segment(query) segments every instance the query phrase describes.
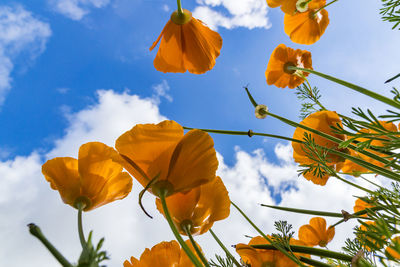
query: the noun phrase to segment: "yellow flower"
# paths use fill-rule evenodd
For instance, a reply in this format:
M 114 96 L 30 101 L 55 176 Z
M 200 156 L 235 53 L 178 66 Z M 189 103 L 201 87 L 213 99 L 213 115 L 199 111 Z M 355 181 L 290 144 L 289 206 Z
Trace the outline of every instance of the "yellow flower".
M 230 200 L 226 189 L 220 177 L 217 177 L 216 179 L 204 185 L 193 189 L 186 193 L 178 193 L 166 198 L 167 205 L 173 220 L 181 234 L 187 235 L 184 229 L 185 225 L 189 225 L 192 235 L 202 234 L 208 231 L 212 226 L 214 222 L 228 217 L 230 212 Z M 160 199 L 156 198 L 157 209 L 163 214 L 164 214 Z
M 305 12 L 299 12 L 293 15 L 285 14 L 284 21 L 284 31 L 290 38 L 294 43 L 309 45 L 317 42 L 324 33 L 329 23 L 328 12 L 324 9 L 317 11 L 326 4 L 326 0 L 312 0 L 308 5 L 308 10 Z
M 315 217 L 310 220 L 309 224 L 301 226 L 298 233 L 299 239 L 305 243 L 309 246 L 314 246 L 318 245 L 324 247 L 332 240 L 335 234 L 335 227 L 330 227 L 326 228 L 326 219 L 319 217 Z
M 286 267 L 294 267 L 298 266 L 296 263 L 286 256 L 281 252 L 277 250 L 256 249 L 250 246 L 253 245 L 259 245 L 270 244 L 267 240 L 260 236 L 252 238 L 248 245 L 242 244 L 236 245 L 236 251 L 241 257 L 243 262 L 250 265 L 252 267 L 263 267 L 267 266 Z M 306 244 L 300 240 L 290 239 L 290 245 L 299 245 L 303 246 Z M 297 257 L 301 256 L 310 258 L 310 256 L 305 254 L 295 253 Z
M 213 68 L 217 57 L 219 56 L 222 45 L 222 39 L 218 33 L 210 29 L 199 20 L 193 18 L 190 11 L 184 9 L 184 19 L 181 18 L 176 11 L 172 14 L 170 19 L 165 26 L 160 35 L 150 48 L 150 50 L 154 49 L 161 39 L 160 47 L 154 60 L 154 65 L 157 70 L 163 72 L 178 72 L 182 73 L 188 71 L 195 74 L 201 74 Z
M 193 188 L 209 182 L 214 179 L 218 164 L 215 150 L 213 140 L 207 133 L 200 130 L 191 130 L 184 135 L 183 127 L 173 121 L 164 121 L 156 125 L 154 124 L 139 124 L 119 137 L 116 141 L 116 148 L 124 160 L 121 162 L 127 171 L 133 175 L 145 188 L 153 178 L 158 177 L 158 179 L 149 190 L 158 197 L 160 188 L 168 189 L 168 196 L 178 192 L 187 192 Z
M 400 260 L 400 253 L 399 249 L 400 245 L 400 236 L 398 236 L 392 239 L 392 244 L 385 249 L 385 254 L 389 255 L 395 259 L 398 260 Z
M 281 9 L 284 13 L 292 15 L 295 14 L 296 10 L 296 4 L 298 0 L 267 0 L 267 3 L 269 7 L 274 8 L 281 6 Z
M 151 250 L 147 248 L 145 250 L 142 254 L 139 260 L 134 257 L 131 257 L 130 261 L 126 260 L 123 265 L 125 267 L 190 267 L 194 266 L 184 251 L 180 247 L 178 243 L 174 240 L 169 242 L 162 242 L 152 247 Z M 189 247 L 194 253 L 194 248 L 189 240 L 185 242 Z
M 305 72 L 301 72 L 292 70 L 286 70 L 286 66 L 294 66 L 303 68 L 312 69 L 311 53 L 307 51 L 298 49 L 297 50 L 287 47 L 283 44 L 281 44 L 272 52 L 265 74 L 268 85 L 274 85 L 278 87 L 283 88 L 288 87 L 292 89 L 300 85 L 305 81 L 303 77 L 307 77 L 309 73 Z
M 361 173 L 371 172 L 371 171 L 347 159 L 343 163 L 342 171 L 346 173 L 352 173 L 356 174 Z M 350 151 L 350 155 L 354 156 L 380 167 L 385 167 L 385 164 L 369 157 L 361 153 L 354 151 Z M 392 140 L 384 135 L 377 135 L 373 137 L 382 139 L 386 139 L 388 141 L 380 140 L 372 140 L 369 145 L 379 148 L 384 146 Z M 390 132 L 397 132 L 398 130 L 395 124 L 391 122 L 379 121 L 383 128 Z M 386 157 L 386 154 L 375 151 L 371 149 L 366 149 L 364 150 L 375 154 L 383 158 Z M 367 134 L 377 134 L 376 130 L 368 129 L 361 129 L 360 132 Z M 356 141 L 360 142 L 364 142 L 370 140 L 367 138 L 357 138 Z
M 343 126 L 340 119 L 336 112 L 330 111 L 320 111 L 312 114 L 305 118 L 300 124 L 304 125 L 337 138 L 344 140 L 344 136 L 333 132 L 335 131 L 331 127 L 336 125 Z M 316 145 L 331 149 L 338 149 L 338 144 L 318 135 L 307 131 L 299 127 L 294 131 L 293 139 L 304 140 L 304 133 L 310 134 Z M 313 159 L 310 159 L 305 151 L 304 145 L 296 142 L 292 142 L 294 161 L 303 165 L 315 163 Z M 314 184 L 325 185 L 329 177 L 328 174 L 322 176 L 314 175 L 312 171 L 305 173 L 304 176 L 307 180 L 311 180 Z M 341 158 L 329 152 L 326 158 L 330 161 L 326 164 L 339 170 L 338 166 L 341 166 Z
M 355 202 L 355 207 L 354 205 L 353 209 L 355 213 L 366 209 L 366 208 L 370 208 L 374 207 L 374 206 L 366 202 L 361 199 L 358 198 Z M 367 217 L 367 214 L 365 214 L 363 215 L 360 216 Z
M 91 142 L 80 146 L 78 159 L 67 157 L 61 157 L 48 160 L 42 167 L 42 172 L 53 190 L 58 190 L 63 201 L 65 203 L 75 207 L 78 201 L 83 201 L 86 205 L 83 211 L 88 211 L 118 199 L 122 199 L 128 195 L 132 187 L 132 179 L 128 173 L 122 171 L 122 166 L 113 160 L 118 157 L 118 153 L 112 148 L 98 142 Z

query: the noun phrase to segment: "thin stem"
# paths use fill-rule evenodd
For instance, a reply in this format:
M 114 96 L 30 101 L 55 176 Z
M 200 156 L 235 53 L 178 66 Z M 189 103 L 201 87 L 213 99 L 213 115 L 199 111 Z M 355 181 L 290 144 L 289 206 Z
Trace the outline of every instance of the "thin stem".
M 301 261 L 310 265 L 310 266 L 321 267 L 332 267 L 332 265 L 327 264 L 313 259 L 301 256 L 300 257 L 300 261 Z
M 73 267 L 71 263 L 69 263 L 67 259 L 61 254 L 43 234 L 38 226 L 32 223 L 28 224 L 28 225 L 30 233 L 38 239 L 49 251 L 57 260 L 63 267 Z
M 369 212 L 365 209 L 364 209 L 362 210 L 361 210 L 350 215 L 350 218 L 356 218 L 356 216 L 367 214 Z M 375 211 L 377 211 L 385 209 L 384 207 L 370 207 L 372 208 L 368 208 L 368 210 Z M 342 219 L 336 223 L 331 226 L 334 227 L 346 221 L 343 219 Z M 364 217 L 362 218 L 369 219 L 365 217 Z M 361 219 L 360 217 L 359 219 Z
M 303 209 L 299 209 L 287 207 L 274 206 L 272 205 L 260 204 L 261 206 L 286 211 L 297 213 L 312 215 L 324 216 L 328 217 L 332 217 L 343 218 L 343 214 L 339 213 L 328 212 L 322 211 L 309 210 Z
M 290 245 L 290 247 L 291 251 L 299 253 L 304 253 L 313 255 L 318 256 L 327 257 L 345 261 L 351 262 L 352 258 L 352 256 L 337 252 L 324 249 L 315 248 L 311 247 L 294 245 Z M 276 250 L 275 246 L 268 244 L 264 244 L 266 245 L 251 245 L 251 247 L 258 249 Z
M 183 15 L 184 13 L 182 7 L 181 0 L 177 0 L 177 10 L 179 15 Z
M 315 97 L 312 91 L 312 88 L 307 78 L 303 75 L 301 75 L 304 80 L 305 80 L 307 85 L 306 86 L 307 89 L 309 94 L 318 106 L 323 110 L 327 110 L 320 102 L 317 98 L 316 95 Z
M 338 1 L 339 0 L 334 0 L 324 6 L 318 9 L 318 10 L 314 12 L 315 15 L 320 11 L 323 9 L 324 9 L 330 5 Z
M 180 244 L 182 248 L 196 267 L 203 267 L 203 266 L 196 257 L 185 242 L 179 233 L 172 219 L 167 206 L 165 198 L 166 193 L 165 191 L 163 195 L 161 191 L 159 196 L 161 201 L 164 213 L 170 227 L 175 237 Z
M 298 70 L 303 71 L 314 74 L 321 77 L 326 79 L 337 83 L 368 96 L 387 104 L 393 107 L 400 109 L 400 103 L 397 102 L 389 98 L 369 90 L 356 85 L 328 75 L 315 71 L 311 69 L 302 68 L 294 66 L 288 66 L 287 69 L 290 70 Z
M 207 260 L 204 256 L 202 252 L 197 245 L 197 244 L 194 239 L 192 235 L 191 236 L 190 226 L 188 225 L 182 226 L 190 241 L 197 254 L 203 263 L 206 267 L 210 267 Z
M 87 248 L 87 243 L 85 239 L 82 223 L 82 213 L 83 207 L 81 203 L 78 203 L 78 230 L 80 242 L 83 249 L 86 250 Z
M 288 257 L 293 261 L 300 265 L 301 266 L 305 267 L 304 266 L 298 259 L 298 258 L 291 254 L 287 252 L 287 250 L 279 244 L 275 243 L 273 243 L 273 240 L 263 233 L 251 220 L 236 204 L 231 201 L 231 203 L 239 212 L 249 223 L 258 233 L 270 243 L 274 245 L 271 245 L 271 246 L 283 253 L 283 254 Z
M 296 143 L 296 139 L 291 138 L 283 136 L 264 133 L 262 133 L 254 132 L 250 130 L 246 132 L 247 131 L 235 131 L 225 130 L 205 129 L 199 129 L 205 132 L 212 133 L 220 134 L 235 135 L 240 135 L 252 137 L 253 136 L 261 136 L 275 138 L 290 141 L 295 141 Z M 184 129 L 187 130 L 198 129 L 198 128 L 187 127 L 183 126 Z
M 374 192 L 363 187 L 349 181 L 341 177 L 335 173 L 333 176 L 342 181 L 343 182 L 344 182 L 354 187 L 364 191 L 368 193 L 373 194 Z
M 229 251 L 212 230 L 211 228 L 209 231 L 213 237 L 220 246 L 224 251 L 229 258 L 231 258 L 234 263 L 237 267 L 242 267 L 242 266 Z
M 336 150 L 328 149 L 329 152 L 333 153 L 358 164 L 375 173 L 379 174 L 396 181 L 400 181 L 400 176 L 384 168 L 375 165 L 365 161 L 361 159 Z M 264 133 L 256 133 L 251 131 L 251 130 L 247 132 L 243 131 L 213 130 L 215 129 L 200 129 L 200 130 L 211 133 L 233 135 L 242 135 L 253 136 L 253 135 L 270 137 L 299 143 L 305 143 L 302 141 L 297 139 L 289 138 L 284 136 L 268 134 Z M 297 127 L 301 127 L 311 131 L 311 132 L 325 134 L 322 136 L 327 136 L 331 137 L 333 136 L 328 135 L 294 122 L 281 117 L 271 113 L 267 113 L 272 115 L 276 118 L 292 126 Z M 187 130 L 195 129 L 196 128 L 186 127 L 182 127 Z M 332 137 L 336 140 L 338 138 Z

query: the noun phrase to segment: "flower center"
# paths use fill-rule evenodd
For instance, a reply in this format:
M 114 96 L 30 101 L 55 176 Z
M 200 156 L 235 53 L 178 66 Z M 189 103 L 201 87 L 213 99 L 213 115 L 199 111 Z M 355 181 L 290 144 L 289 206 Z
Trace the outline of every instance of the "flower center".
M 165 180 L 161 180 L 156 182 L 151 186 L 152 191 L 156 196 L 160 197 L 162 196 L 167 197 L 173 194 L 174 192 L 174 188 L 172 184 L 169 181 Z
M 79 196 L 79 197 L 75 199 L 73 206 L 78 209 L 81 208 L 82 210 L 86 210 L 90 208 L 92 204 L 90 199 L 88 197 L 84 196 Z
M 286 62 L 283 67 L 284 72 L 289 74 L 293 74 L 297 71 L 296 70 L 288 69 L 288 67 L 296 67 L 296 65 L 294 63 L 290 62 Z

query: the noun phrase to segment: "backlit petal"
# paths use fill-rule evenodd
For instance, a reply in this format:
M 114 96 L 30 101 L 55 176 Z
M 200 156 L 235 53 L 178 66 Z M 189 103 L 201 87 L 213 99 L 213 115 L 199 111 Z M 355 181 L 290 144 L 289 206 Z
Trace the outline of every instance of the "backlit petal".
M 58 190 L 63 201 L 65 203 L 73 206 L 76 198 L 80 196 L 80 180 L 78 170 L 78 160 L 73 158 L 65 157 L 62 157 L 49 160 L 42 166 L 42 173 L 44 174 L 45 178 L 50 184 L 52 189 Z
M 214 148 L 214 144 L 212 139 L 208 133 L 195 129 L 197 130 L 192 130 L 185 134 L 176 146 L 171 157 L 171 158 L 167 180 L 172 184 L 175 192 L 180 191 L 186 191 L 202 184 L 204 184 L 214 179 L 218 165 L 218 161 L 216 157 L 216 152 Z

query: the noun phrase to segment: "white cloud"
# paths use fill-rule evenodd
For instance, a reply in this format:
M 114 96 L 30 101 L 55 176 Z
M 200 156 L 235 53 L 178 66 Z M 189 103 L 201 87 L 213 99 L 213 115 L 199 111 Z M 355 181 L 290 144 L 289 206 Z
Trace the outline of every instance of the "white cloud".
M 164 79 L 161 83 L 153 86 L 153 94 L 152 98 L 156 101 L 156 104 L 158 104 L 161 102 L 161 98 L 165 98 L 167 101 L 172 102 L 173 100 L 172 96 L 168 94 L 168 92 L 170 89 L 170 87 L 167 81 L 165 80 Z
M 28 234 L 26 223 L 36 222 L 45 234 L 64 255 L 72 261 L 78 258 L 79 242 L 76 226 L 76 211 L 62 202 L 57 191 L 51 190 L 40 171 L 43 158 L 59 156 L 71 156 L 76 157 L 79 146 L 85 142 L 97 140 L 112 146 L 117 137 L 137 123 L 156 123 L 166 118 L 160 114 L 154 99 L 144 99 L 126 92 L 120 94 L 110 90 L 99 90 L 97 96 L 98 100 L 90 106 L 78 112 L 68 114 L 69 125 L 63 137 L 55 141 L 55 148 L 41 157 L 36 151 L 28 156 L 0 162 L 0 214 L 8 214 L 0 220 L 0 240 L 8 240 L 7 245 L 0 243 L 0 257 L 4 266 L 22 266 L 26 265 L 48 267 L 57 265 L 54 259 L 36 239 Z M 301 208 L 334 211 L 347 210 L 351 211 L 354 201 L 353 195 L 362 195 L 359 191 L 354 190 L 346 184 L 331 178 L 325 187 L 316 186 L 302 178 L 297 177 L 296 166 L 291 159 L 291 147 L 286 144 L 278 144 L 275 150 L 277 162 L 273 164 L 260 149 L 248 154 L 236 146 L 234 166 L 225 165 L 222 155 L 218 155 L 220 163 L 218 173 L 222 178 L 229 192 L 231 199 L 237 204 L 267 233 L 273 232 L 274 220 L 284 219 L 294 224 L 294 231 L 302 224 L 307 223 L 310 217 L 278 211 L 260 207 L 258 203 L 276 204 L 272 195 L 279 194 L 283 197 L 281 205 Z M 85 214 L 84 219 L 85 230 L 94 229 L 94 239 L 98 240 L 102 236 L 106 236 L 105 247 L 111 255 L 111 261 L 107 262 L 107 266 L 121 266 L 123 261 L 131 256 L 139 257 L 144 249 L 164 240 L 172 240 L 173 236 L 162 216 L 156 211 L 153 196 L 149 194 L 145 195 L 144 205 L 154 217 L 153 221 L 145 216 L 137 204 L 138 193 L 143 188 L 135 181 L 132 192 L 125 200 L 115 202 Z M 233 207 L 229 219 L 215 223 L 214 230 L 228 247 L 236 243 L 249 241 L 243 235 L 257 235 Z M 223 255 L 222 251 L 208 233 L 197 238 L 209 258 L 215 253 Z M 337 228 L 337 235 L 331 248 L 337 248 L 351 231 L 353 223 L 347 223 Z M 282 190 L 282 186 L 289 183 L 293 185 L 288 191 Z M 328 220 L 332 223 L 336 220 Z
M 11 87 L 12 78 L 11 77 L 11 73 L 15 65 L 14 61 L 18 56 L 28 57 L 28 60 L 33 60 L 45 50 L 46 44 L 51 34 L 51 30 L 49 24 L 41 21 L 33 16 L 32 13 L 26 10 L 20 5 L 14 6 L 0 6 L 0 105 L 4 102 L 5 95 Z
M 245 27 L 250 29 L 257 28 L 270 28 L 270 24 L 267 15 L 267 5 L 265 0 L 197 0 L 198 5 L 193 12 L 193 16 L 203 21 L 211 28 L 215 30 L 219 27 L 223 27 L 228 29 L 232 29 L 238 27 Z M 226 9 L 224 11 L 220 8 Z
M 81 20 L 84 16 L 88 14 L 92 8 L 102 8 L 106 6 L 110 3 L 110 0 L 49 0 L 50 3 L 56 11 L 71 19 L 76 20 Z

